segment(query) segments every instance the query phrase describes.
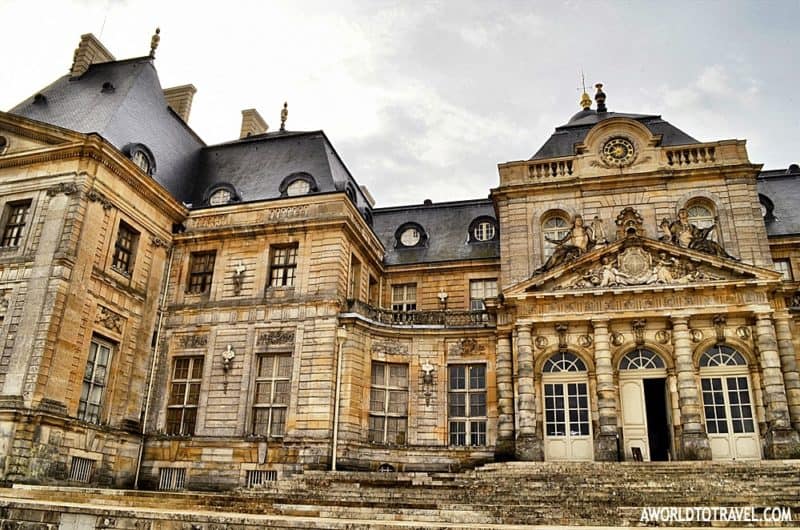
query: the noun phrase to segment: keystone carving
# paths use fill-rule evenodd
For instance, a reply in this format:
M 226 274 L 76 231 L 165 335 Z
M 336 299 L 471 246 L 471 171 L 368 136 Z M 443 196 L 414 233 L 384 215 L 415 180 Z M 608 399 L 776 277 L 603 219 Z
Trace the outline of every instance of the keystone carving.
M 98 306 L 98 311 L 95 320 L 95 322 L 100 324 L 107 329 L 112 331 L 118 334 L 122 333 L 123 326 L 125 319 L 123 316 L 103 306 Z
M 79 190 L 78 186 L 74 183 L 68 182 L 63 182 L 54 185 L 50 187 L 46 190 L 46 194 L 51 197 L 62 193 L 65 195 L 71 195 L 77 193 Z

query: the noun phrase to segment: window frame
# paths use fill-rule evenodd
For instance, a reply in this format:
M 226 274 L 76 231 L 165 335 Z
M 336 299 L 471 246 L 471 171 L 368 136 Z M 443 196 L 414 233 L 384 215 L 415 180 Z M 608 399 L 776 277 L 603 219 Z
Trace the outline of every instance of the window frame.
M 557 245 L 548 241 L 547 237 L 553 240 L 559 240 L 566 236 L 572 228 L 570 218 L 566 213 L 560 211 L 547 214 L 541 222 L 542 249 L 543 253 L 543 261 L 550 257 L 554 252 Z M 549 224 L 558 221 L 563 221 L 563 225 L 555 226 L 548 226 Z
M 29 223 L 31 209 L 33 204 L 31 199 L 23 199 L 21 200 L 11 201 L 7 202 L 4 208 L 2 219 L 2 237 L 0 237 L 0 248 L 5 249 L 13 249 L 20 248 L 24 243 L 24 238 L 26 234 L 26 227 Z M 23 219 L 12 222 L 20 213 Z
M 271 245 L 269 251 L 268 288 L 290 289 L 296 287 L 297 273 L 297 266 L 299 250 L 299 243 L 288 243 L 290 244 Z M 288 252 L 287 253 L 283 263 L 276 263 L 277 256 L 284 251 Z M 295 259 L 290 263 L 288 260 L 291 255 Z M 280 276 L 276 278 L 275 273 L 280 271 Z M 279 283 L 275 284 L 278 279 Z
M 286 425 L 291 397 L 291 387 L 294 358 L 291 351 L 264 351 L 256 354 L 253 381 L 253 389 L 251 411 L 250 432 L 251 436 L 273 439 L 279 439 L 284 437 L 286 432 Z M 269 399 L 265 401 L 259 401 L 259 386 L 263 385 L 269 384 Z M 281 410 L 283 415 L 280 424 L 280 432 L 274 432 L 275 424 L 275 412 Z M 262 363 L 266 363 L 268 358 L 271 363 L 271 376 L 262 376 Z M 276 399 L 279 395 L 277 389 L 279 383 L 285 384 L 286 391 L 279 394 L 286 395 L 283 402 Z M 262 413 L 266 410 L 266 422 L 259 421 Z M 284 375 L 280 368 L 288 367 L 288 374 Z M 261 433 L 257 427 L 259 425 L 265 425 L 265 430 Z M 284 366 L 280 365 L 282 360 L 289 363 Z
M 203 375 L 205 364 L 205 355 L 181 355 L 172 358 L 169 390 L 167 394 L 167 403 L 164 428 L 167 435 L 176 436 L 194 436 L 197 426 L 197 413 L 199 409 L 200 395 L 202 391 Z M 172 411 L 179 411 L 178 432 L 173 432 L 170 426 L 176 423 L 170 420 Z M 179 363 L 187 360 L 188 364 L 185 377 L 176 377 Z M 174 402 L 176 386 L 184 386 L 180 403 Z M 191 410 L 191 425 L 189 429 L 183 429 L 188 425 L 187 414 Z M 199 360 L 199 369 L 195 368 Z M 191 393 L 196 387 L 196 394 Z M 199 378 L 195 376 L 199 370 Z M 187 400 L 194 398 L 191 402 Z
M 496 219 L 490 216 L 480 216 L 471 221 L 468 231 L 468 241 L 471 243 L 487 243 L 495 241 L 499 239 L 499 227 Z M 491 226 L 492 232 L 491 237 L 481 238 L 478 236 L 478 232 L 481 227 L 487 224 Z
M 90 344 L 89 352 L 85 366 L 80 396 L 76 416 L 79 420 L 94 424 L 101 424 L 105 398 L 109 382 L 109 376 L 116 346 L 114 342 L 93 335 Z M 98 355 L 103 348 L 107 351 L 102 371 L 101 380 L 98 380 Z M 92 394 L 99 388 L 99 395 L 94 403 L 92 400 Z M 91 365 L 91 373 L 88 372 Z
M 120 219 L 118 225 L 113 247 L 111 268 L 117 272 L 126 276 L 132 276 L 140 234 L 140 233 L 124 220 Z M 120 243 L 122 231 L 128 232 L 130 236 L 129 248 L 127 248 Z M 127 257 L 126 261 L 120 258 L 123 255 Z M 123 264 L 124 268 L 118 265 Z
M 295 172 L 285 177 L 279 185 L 279 192 L 281 197 L 300 197 L 318 192 L 318 187 L 315 178 L 310 173 L 304 172 Z M 308 183 L 308 189 L 305 193 L 295 194 L 289 194 L 289 188 L 298 181 L 302 181 Z
M 216 258 L 216 249 L 193 252 L 190 253 L 188 267 L 187 276 L 186 293 L 193 295 L 206 295 L 210 293 L 213 282 Z M 201 264 L 201 261 L 210 257 L 210 270 L 206 268 L 200 271 L 195 271 L 195 265 Z M 208 263 L 204 263 L 208 267 Z M 196 279 L 200 281 L 195 282 Z
M 415 311 L 417 310 L 417 282 L 406 282 L 408 283 L 394 284 L 391 285 L 391 290 L 392 298 L 391 303 L 392 311 L 404 313 Z M 403 294 L 402 298 L 396 298 L 397 289 L 402 289 Z M 408 293 L 410 287 L 413 287 L 413 297 L 409 298 Z
M 719 227 L 716 222 L 717 216 L 717 210 L 715 205 L 706 200 L 691 200 L 683 207 L 686 210 L 688 223 L 693 225 L 699 229 L 703 229 L 715 225 L 713 230 L 708 234 L 707 239 L 716 242 L 720 241 L 719 231 Z M 695 211 L 703 208 L 707 213 L 707 215 L 699 215 Z M 695 210 L 694 216 L 692 210 Z
M 774 269 L 782 274 L 781 280 L 786 282 L 790 282 L 794 281 L 794 277 L 791 260 L 788 258 L 776 258 L 772 260 L 774 264 Z
M 488 298 L 495 298 L 498 294 L 498 289 L 497 278 L 480 278 L 476 279 L 470 279 L 468 288 L 469 290 L 469 311 L 486 311 L 485 300 Z M 481 288 L 483 296 L 480 299 L 473 296 L 475 291 L 474 287 L 479 284 L 483 285 Z M 489 283 L 494 283 L 493 294 L 491 296 L 487 296 L 487 290 L 486 288 Z
M 428 240 L 428 235 L 423 227 L 419 223 L 413 222 L 406 222 L 399 226 L 395 232 L 395 248 L 400 249 L 410 249 L 424 247 Z M 411 245 L 407 245 L 402 242 L 402 236 L 408 229 L 413 229 L 417 231 L 419 238 L 415 244 Z
M 376 360 L 372 360 L 371 365 L 369 393 L 369 406 L 367 432 L 367 440 L 371 443 L 385 445 L 406 445 L 408 441 L 409 384 L 409 363 L 395 363 Z M 404 376 L 405 386 L 398 384 L 392 384 L 393 369 L 404 369 Z M 403 411 L 392 410 L 392 405 L 403 404 Z M 382 383 L 376 382 L 376 375 L 379 371 L 382 376 Z M 390 423 L 396 427 L 401 424 L 403 429 L 390 429 Z M 401 402 L 391 399 L 397 395 L 401 395 Z M 378 424 L 378 420 L 382 420 L 380 430 L 374 427 Z M 379 409 L 373 408 L 379 401 L 382 405 Z M 390 438 L 390 433 L 395 435 L 394 442 Z M 380 433 L 379 439 L 375 438 L 374 433 Z M 374 398 L 380 394 L 380 400 Z
M 447 387 L 448 391 L 447 404 L 448 445 L 463 447 L 482 447 L 488 445 L 488 405 L 487 401 L 488 383 L 487 379 L 488 373 L 486 361 L 477 363 L 454 363 L 448 364 L 448 378 Z M 483 386 L 473 386 L 473 369 L 481 369 Z M 454 378 L 454 370 L 463 370 L 463 376 L 459 378 Z M 463 408 L 463 415 L 454 414 L 454 407 Z M 462 403 L 455 403 L 455 396 L 464 396 Z M 463 380 L 463 387 L 458 387 L 453 384 L 459 380 Z M 472 413 L 474 408 L 480 410 L 482 406 L 483 414 Z

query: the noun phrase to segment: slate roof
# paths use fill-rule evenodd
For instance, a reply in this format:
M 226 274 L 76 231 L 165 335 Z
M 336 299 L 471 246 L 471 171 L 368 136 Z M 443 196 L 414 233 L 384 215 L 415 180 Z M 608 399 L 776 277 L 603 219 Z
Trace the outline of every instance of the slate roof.
M 764 196 L 773 204 L 772 217 L 766 218 L 766 227 L 768 235 L 772 237 L 792 235 L 800 235 L 800 167 L 793 165 L 788 169 L 762 171 L 759 176 L 757 184 L 759 194 Z
M 363 212 L 369 206 L 356 182 L 323 131 L 296 132 L 288 131 L 277 131 L 248 137 L 243 139 L 207 147 L 201 151 L 198 175 L 190 201 L 194 207 L 201 207 L 208 190 L 219 183 L 232 185 L 243 202 L 280 198 L 280 185 L 287 176 L 299 172 L 309 173 L 314 179 L 319 193 L 343 191 L 349 182 L 356 196 L 358 209 Z
M 497 219 L 491 199 L 475 200 L 406 206 L 381 208 L 373 210 L 373 229 L 386 250 L 384 263 L 388 265 L 399 265 L 457 260 L 486 259 L 499 258 L 499 232 L 492 241 L 470 243 L 468 231 L 472 220 L 482 216 L 488 216 Z M 414 222 L 422 226 L 428 236 L 427 244 L 420 248 L 396 248 L 396 233 L 398 228 L 406 222 Z
M 589 109 L 580 111 L 572 117 L 568 123 L 556 128 L 553 134 L 531 158 L 533 160 L 566 156 L 571 156 L 575 154 L 574 148 L 575 144 L 582 142 L 590 130 L 598 123 L 605 120 L 615 118 L 626 118 L 638 121 L 646 127 L 655 135 L 662 135 L 661 146 L 682 145 L 700 143 L 695 139 L 656 115 L 628 114 L 624 113 L 608 112 L 599 113 L 594 110 Z
M 82 76 L 75 78 L 65 75 L 39 92 L 46 98 L 43 102 L 34 103 L 34 97 L 28 98 L 9 111 L 11 113 L 83 133 L 98 133 L 122 152 L 128 144 L 136 143 L 145 144 L 154 155 L 156 166 L 155 179 L 181 201 L 190 195 L 197 156 L 204 143 L 167 105 L 152 59 L 148 56 L 120 61 L 92 64 Z M 104 83 L 112 83 L 113 91 L 103 89 Z

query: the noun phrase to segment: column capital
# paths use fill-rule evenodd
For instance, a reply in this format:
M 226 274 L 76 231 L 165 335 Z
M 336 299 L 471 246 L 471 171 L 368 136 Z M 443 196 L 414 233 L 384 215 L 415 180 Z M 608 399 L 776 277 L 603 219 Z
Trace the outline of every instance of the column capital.
M 772 312 L 765 311 L 761 311 L 759 312 L 755 312 L 754 315 L 757 320 L 771 320 L 772 316 Z
M 675 315 L 677 316 L 672 316 L 671 315 L 670 320 L 673 326 L 680 326 L 684 325 L 688 327 L 689 323 L 689 318 L 688 316 L 680 315 Z
M 518 332 L 524 332 L 531 333 L 533 327 L 531 323 L 517 323 L 516 326 Z
M 593 319 L 591 320 L 591 324 L 594 329 L 601 328 L 605 328 L 607 329 L 610 324 L 610 319 L 606 318 L 600 318 L 598 319 Z

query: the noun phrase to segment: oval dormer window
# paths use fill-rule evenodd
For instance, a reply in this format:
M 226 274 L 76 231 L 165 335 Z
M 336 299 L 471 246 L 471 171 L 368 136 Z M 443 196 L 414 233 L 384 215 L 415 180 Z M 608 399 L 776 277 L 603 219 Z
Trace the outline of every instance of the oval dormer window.
M 297 196 L 304 195 L 308 194 L 311 190 L 311 185 L 307 180 L 303 179 L 297 179 L 291 183 L 287 186 L 286 191 L 287 196 Z
M 396 243 L 395 248 L 411 248 L 424 246 L 428 237 L 425 231 L 419 224 L 412 222 L 408 222 L 400 226 L 395 233 Z
M 150 176 L 154 176 L 156 169 L 155 160 L 151 151 L 144 144 L 130 144 L 124 148 L 124 152 L 128 155 L 130 159 L 141 171 Z
M 497 231 L 496 220 L 489 216 L 481 216 L 472 221 L 469 228 L 469 242 L 487 242 L 496 239 L 497 235 Z
M 232 195 L 230 190 L 223 188 L 212 193 L 208 200 L 209 205 L 215 206 L 218 205 L 222 205 L 230 203 L 232 198 Z
M 282 197 L 292 197 L 306 195 L 318 191 L 317 185 L 313 176 L 306 172 L 296 172 L 285 177 L 279 186 L 279 192 Z

